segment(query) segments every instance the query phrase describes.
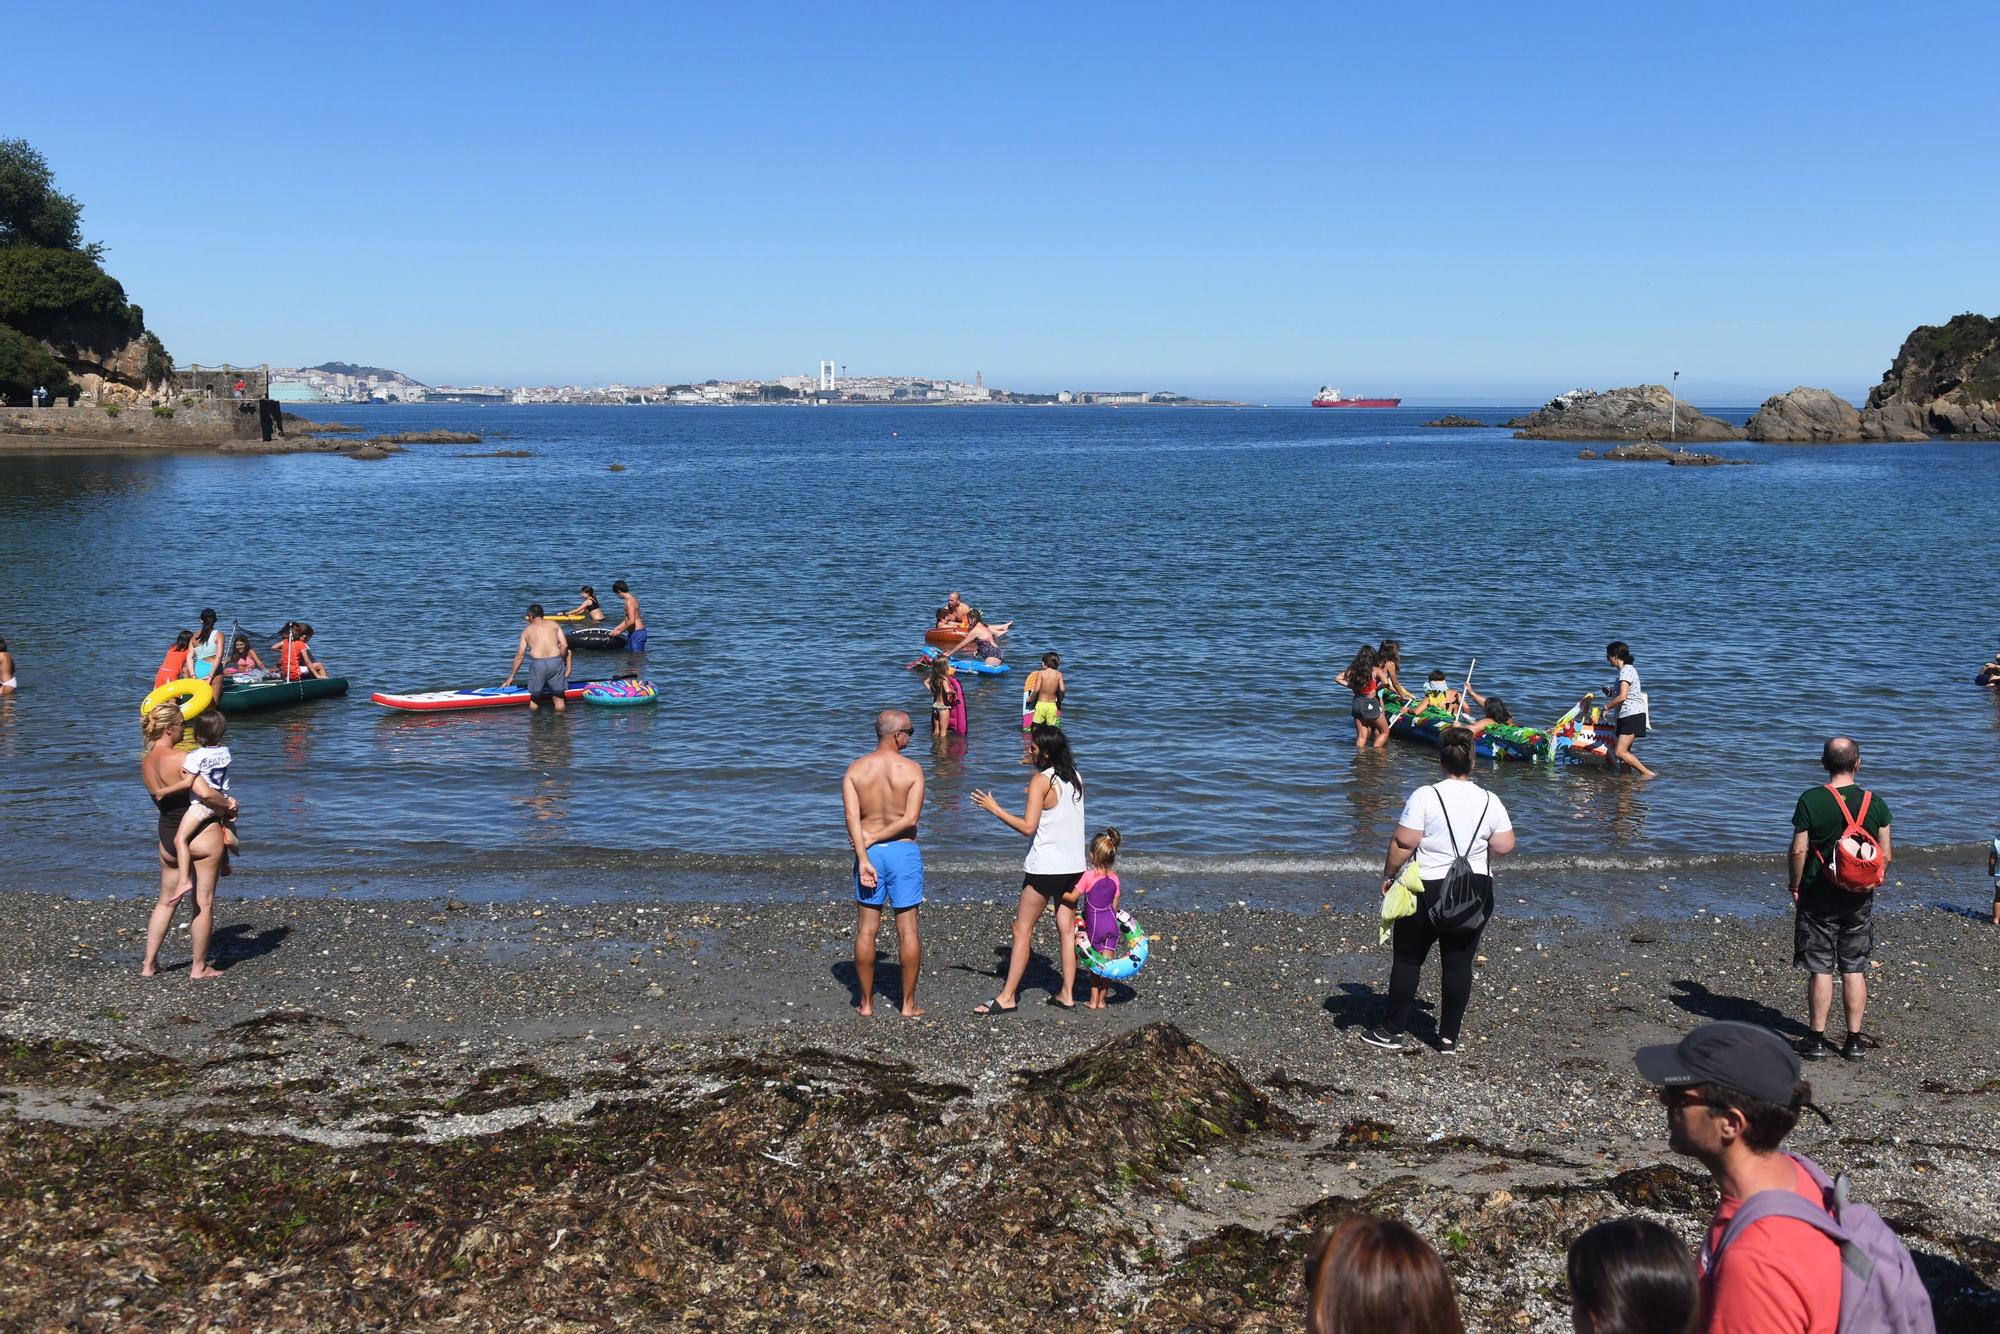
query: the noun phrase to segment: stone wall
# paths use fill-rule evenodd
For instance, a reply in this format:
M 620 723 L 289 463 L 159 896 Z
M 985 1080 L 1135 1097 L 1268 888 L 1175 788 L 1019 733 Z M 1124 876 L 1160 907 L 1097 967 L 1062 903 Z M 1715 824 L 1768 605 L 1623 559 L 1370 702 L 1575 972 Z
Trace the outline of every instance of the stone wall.
M 0 408 L 0 439 L 47 437 L 56 442 L 66 439 L 125 442 L 143 446 L 207 445 L 232 440 L 260 438 L 256 399 L 174 405 L 172 417 L 158 416 L 149 406 L 125 405 L 115 417 L 99 404 L 37 408 Z

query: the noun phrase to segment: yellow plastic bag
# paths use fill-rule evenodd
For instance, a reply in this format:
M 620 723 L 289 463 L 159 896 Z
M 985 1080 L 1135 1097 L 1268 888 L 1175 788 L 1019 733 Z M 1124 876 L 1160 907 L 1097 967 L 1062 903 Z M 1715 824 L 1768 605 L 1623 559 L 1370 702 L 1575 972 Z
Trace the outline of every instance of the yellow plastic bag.
M 1417 911 L 1417 894 L 1422 890 L 1422 883 L 1418 870 L 1416 857 L 1412 856 L 1404 865 L 1391 887 L 1383 896 L 1381 911 L 1381 924 L 1378 944 L 1387 944 L 1391 937 L 1392 924 L 1396 919 L 1412 915 Z

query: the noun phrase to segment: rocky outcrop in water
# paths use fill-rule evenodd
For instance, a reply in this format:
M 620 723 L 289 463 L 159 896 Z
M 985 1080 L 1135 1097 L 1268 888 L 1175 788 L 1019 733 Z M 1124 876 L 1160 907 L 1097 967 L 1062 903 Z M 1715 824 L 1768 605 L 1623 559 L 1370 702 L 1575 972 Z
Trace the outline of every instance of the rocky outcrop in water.
M 1872 439 L 1905 439 L 1928 433 L 1955 440 L 2000 439 L 2000 320 L 1966 312 L 1939 326 L 1920 326 L 1907 337 L 1883 380 L 1869 395 L 1863 415 L 1864 432 Z
M 1664 385 L 1643 385 L 1600 391 L 1580 388 L 1558 396 L 1538 411 L 1510 422 L 1516 438 L 1567 440 L 1667 440 L 1705 441 L 1742 439 L 1742 430 L 1674 398 Z
M 1472 428 L 1488 428 L 1490 424 L 1458 414 L 1448 414 L 1437 419 L 1423 423 L 1424 427 L 1457 429 Z
M 1589 460 L 1646 462 L 1665 462 L 1671 466 L 1692 467 L 1727 466 L 1747 464 L 1749 460 L 1733 459 L 1711 454 L 1691 452 L 1683 449 L 1670 449 L 1653 441 L 1636 441 L 1602 452 L 1586 449 L 1579 452 L 1578 459 Z
M 1745 434 L 1751 440 L 1781 442 L 1839 443 L 1857 442 L 1863 439 L 1861 415 L 1850 403 L 1825 389 L 1801 386 L 1768 399 L 1746 425 Z

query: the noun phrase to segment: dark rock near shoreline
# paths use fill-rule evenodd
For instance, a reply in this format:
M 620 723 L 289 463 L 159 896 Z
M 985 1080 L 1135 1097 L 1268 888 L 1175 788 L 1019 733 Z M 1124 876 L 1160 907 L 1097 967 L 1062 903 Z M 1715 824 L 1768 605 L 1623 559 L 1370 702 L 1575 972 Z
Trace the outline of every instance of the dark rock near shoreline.
M 1709 441 L 1743 439 L 1742 430 L 1674 398 L 1664 385 L 1643 385 L 1601 391 L 1579 389 L 1560 395 L 1535 412 L 1506 424 L 1516 428 L 1516 438 L 1564 440 L 1667 440 Z
M 1848 402 L 1824 389 L 1799 386 L 1785 393 L 1768 398 L 1746 426 L 1747 439 L 1762 441 L 1808 443 L 1839 443 L 1858 442 L 1864 438 L 1860 413 Z
M 338 454 L 367 461 L 381 460 L 392 454 L 406 452 L 390 437 L 377 437 L 362 441 L 320 438 L 312 436 L 290 436 L 266 442 L 256 439 L 232 441 L 220 446 L 219 452 L 238 454 L 287 454 L 310 453 Z
M 1489 428 L 1491 424 L 1457 414 L 1448 414 L 1440 418 L 1423 423 L 1424 427 L 1437 428 Z
M 1868 396 L 1863 430 L 1869 429 L 1870 414 L 1874 414 L 1871 439 L 1906 439 L 1918 431 L 1955 440 L 2000 440 L 2000 320 L 1966 312 L 1939 326 L 1921 326 L 1909 334 L 1881 383 Z
M 1578 458 L 1586 460 L 1649 462 L 1665 462 L 1671 466 L 1696 467 L 1744 465 L 1751 461 L 1668 448 L 1656 442 L 1648 441 L 1635 441 L 1601 453 L 1587 448 L 1579 452 Z

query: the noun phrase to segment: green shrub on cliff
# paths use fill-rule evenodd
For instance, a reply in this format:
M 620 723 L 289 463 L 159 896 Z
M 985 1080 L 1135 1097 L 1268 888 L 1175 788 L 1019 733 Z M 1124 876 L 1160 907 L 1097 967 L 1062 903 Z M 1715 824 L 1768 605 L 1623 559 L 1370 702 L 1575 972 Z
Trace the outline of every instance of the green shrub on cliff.
M 40 341 L 0 324 L 0 402 L 11 404 L 26 404 L 35 388 L 47 388 L 52 400 L 73 399 L 81 390 L 71 379 L 66 367 Z
M 0 322 L 37 338 L 77 340 L 103 347 L 109 339 L 121 343 L 143 332 L 142 315 L 127 301 L 122 285 L 104 273 L 90 258 L 79 252 L 31 246 L 0 247 Z
M 75 251 L 100 259 L 101 247 L 84 245 L 81 234 L 81 206 L 75 199 L 56 190 L 53 173 L 43 155 L 23 139 L 0 140 L 0 246 L 23 245 Z
M 57 189 L 47 160 L 23 139 L 0 139 L 0 329 L 9 335 L 0 348 L 0 394 L 15 399 L 21 375 L 48 385 L 54 394 L 56 379 L 69 386 L 69 365 L 137 386 L 130 344 L 143 337 L 143 382 L 158 383 L 171 377 L 173 362 L 157 338 L 145 331 L 143 311 L 127 300 L 123 287 L 100 267 L 103 247 L 82 240 L 80 203 Z M 14 339 L 22 337 L 40 349 L 32 353 Z M 59 376 L 45 372 L 50 363 L 58 367 Z

